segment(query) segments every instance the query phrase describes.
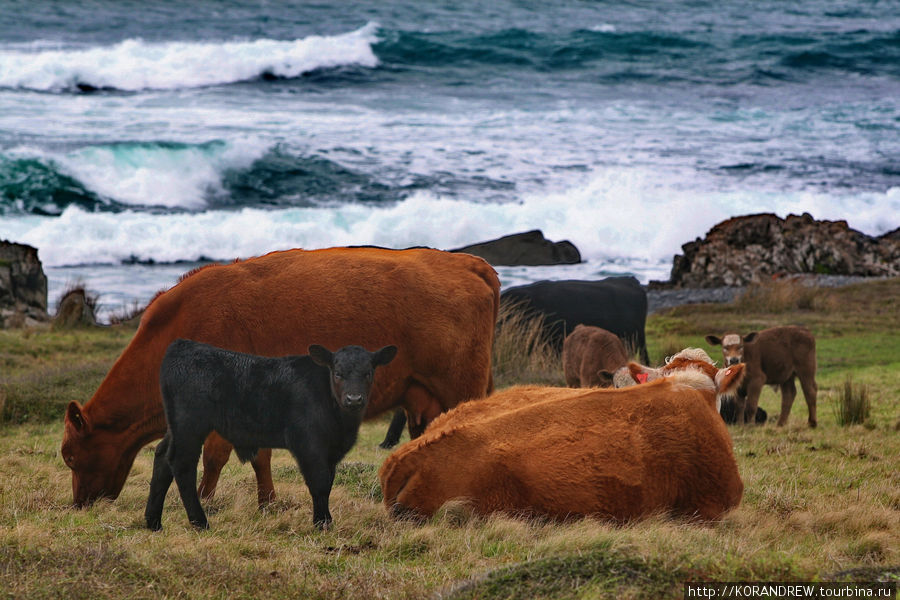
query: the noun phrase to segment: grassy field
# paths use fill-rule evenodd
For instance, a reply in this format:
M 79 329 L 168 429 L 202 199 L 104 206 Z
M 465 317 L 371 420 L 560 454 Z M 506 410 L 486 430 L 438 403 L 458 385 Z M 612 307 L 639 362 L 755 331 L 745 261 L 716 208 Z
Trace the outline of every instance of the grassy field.
M 312 527 L 310 497 L 288 453 L 278 450 L 272 460 L 278 498 L 270 508 L 258 512 L 252 469 L 233 460 L 226 466 L 217 494 L 208 507 L 211 530 L 199 533 L 190 528 L 173 485 L 167 500 L 162 533 L 145 531 L 142 517 L 153 457 L 152 445 L 140 452 L 120 498 L 82 510 L 71 509 L 71 476 L 59 455 L 64 405 L 71 399 L 87 400 L 132 334 L 127 330 L 110 329 L 73 332 L 0 331 L 0 597 L 23 598 L 503 598 L 681 598 L 684 581 L 779 581 L 899 579 L 900 575 L 900 309 L 900 278 L 832 290 L 768 289 L 730 305 L 683 306 L 649 318 L 650 355 L 655 361 L 686 346 L 707 347 L 704 334 L 803 323 L 818 336 L 819 428 L 806 428 L 806 406 L 799 394 L 787 427 L 773 426 L 781 401 L 767 388 L 761 403 L 772 419 L 765 426 L 730 429 L 745 489 L 743 503 L 718 523 L 701 525 L 658 517 L 620 527 L 591 519 L 562 523 L 471 516 L 462 505 L 449 505 L 425 525 L 392 521 L 383 509 L 376 473 L 387 452 L 376 448 L 387 427 L 387 419 L 365 424 L 359 442 L 340 467 L 332 498 L 333 530 L 320 533 Z M 872 407 L 866 423 L 842 428 L 836 421 L 838 393 L 850 375 L 854 386 L 867 386 Z M 544 360 L 529 359 L 518 372 L 506 355 L 501 385 L 524 380 L 563 381 Z

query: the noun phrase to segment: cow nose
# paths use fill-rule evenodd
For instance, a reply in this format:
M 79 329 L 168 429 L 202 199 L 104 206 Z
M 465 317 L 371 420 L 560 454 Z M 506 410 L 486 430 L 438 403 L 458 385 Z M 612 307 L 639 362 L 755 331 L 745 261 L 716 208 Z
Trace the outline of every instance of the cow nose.
M 346 398 L 346 403 L 350 406 L 357 406 L 362 404 L 363 398 L 362 394 L 347 394 L 345 398 Z
M 736 357 L 730 357 L 727 362 L 727 366 L 730 366 L 738 364 L 740 362 L 740 358 Z

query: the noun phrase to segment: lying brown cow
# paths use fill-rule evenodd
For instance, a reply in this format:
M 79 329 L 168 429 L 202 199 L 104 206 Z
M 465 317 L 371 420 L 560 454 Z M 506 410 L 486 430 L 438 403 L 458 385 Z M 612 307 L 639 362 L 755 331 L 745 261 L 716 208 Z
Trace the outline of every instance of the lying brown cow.
M 628 354 L 624 344 L 618 336 L 602 328 L 579 324 L 565 339 L 563 344 L 562 361 L 566 384 L 570 387 L 612 387 L 612 373 L 628 363 Z
M 313 343 L 335 348 L 353 344 L 375 349 L 392 343 L 400 348 L 396 359 L 376 374 L 366 414 L 368 418 L 400 405 L 410 414 L 410 437 L 418 436 L 434 417 L 462 401 L 483 396 L 491 390 L 491 348 L 499 301 L 499 283 L 495 271 L 481 258 L 426 249 L 336 248 L 312 251 L 289 250 L 230 264 L 203 267 L 151 302 L 144 314 L 137 333 L 84 407 L 73 401 L 68 407 L 61 453 L 72 472 L 75 504 L 90 503 L 99 497 L 118 497 L 138 450 L 164 435 L 166 428 L 159 386 L 160 366 L 165 349 L 175 338 L 185 338 L 241 352 L 274 357 L 302 353 Z M 206 441 L 201 495 L 212 496 L 221 469 L 230 455 L 231 445 L 215 434 Z M 269 464 L 270 452 L 265 451 L 254 461 L 261 504 L 274 496 Z
M 432 516 L 447 500 L 462 499 L 479 515 L 498 511 L 514 515 L 542 515 L 559 519 L 591 515 L 623 521 L 659 512 L 715 520 L 739 503 L 743 491 L 728 432 L 716 409 L 717 394 L 732 392 L 739 384 L 745 366 L 737 365 L 721 371 L 706 362 L 682 359 L 679 370 L 648 384 L 615 390 L 532 387 L 513 387 L 477 402 L 463 404 L 435 420 L 424 435 L 395 451 L 378 470 L 386 507 L 394 516 Z
M 795 326 L 782 326 L 743 335 L 732 332 L 720 337 L 713 335 L 706 336 L 706 341 L 712 345 L 722 345 L 724 358 L 726 366 L 742 362 L 746 365 L 746 378 L 734 399 L 737 424 L 753 422 L 763 385 L 780 385 L 782 399 L 781 410 L 777 424 L 782 427 L 787 422 L 796 394 L 795 377 L 799 379 L 808 408 L 808 423 L 810 427 L 817 427 L 816 409 L 817 387 L 815 379 L 816 365 L 815 338 L 807 329 Z

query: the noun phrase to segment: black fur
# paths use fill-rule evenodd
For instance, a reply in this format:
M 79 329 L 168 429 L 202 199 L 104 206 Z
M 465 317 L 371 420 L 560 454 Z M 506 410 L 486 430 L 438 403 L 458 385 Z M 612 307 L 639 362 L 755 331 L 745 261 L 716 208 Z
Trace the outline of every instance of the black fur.
M 241 461 L 252 460 L 259 448 L 287 448 L 296 459 L 313 500 L 313 522 L 320 528 L 327 527 L 332 520 L 328 504 L 337 464 L 355 443 L 367 403 L 375 368 L 390 362 L 396 354 L 396 346 L 388 346 L 372 353 L 358 346 L 346 346 L 333 353 L 320 346 L 310 346 L 310 355 L 269 358 L 230 351 L 193 341 L 178 339 L 170 345 L 162 361 L 160 383 L 168 430 L 157 448 L 145 514 L 147 528 L 160 530 L 164 499 L 174 477 L 191 524 L 199 528 L 208 528 L 208 522 L 196 491 L 197 465 L 205 438 L 214 430 L 231 443 Z

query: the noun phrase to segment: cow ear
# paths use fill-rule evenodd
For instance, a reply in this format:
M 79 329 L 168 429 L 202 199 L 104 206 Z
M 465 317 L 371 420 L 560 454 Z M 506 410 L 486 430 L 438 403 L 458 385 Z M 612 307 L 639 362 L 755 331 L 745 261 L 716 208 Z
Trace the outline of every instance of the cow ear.
M 743 337 L 743 342 L 746 343 L 750 343 L 754 341 L 757 335 L 757 332 L 751 332 L 744 336 Z
M 386 365 L 394 359 L 398 352 L 398 348 L 393 345 L 389 345 L 382 348 L 373 353 L 372 359 L 372 363 L 374 367 Z
M 718 336 L 712 335 L 707 335 L 705 338 L 708 343 L 713 346 L 721 345 L 722 341 Z
M 731 396 L 736 392 L 743 379 L 745 372 L 745 363 L 740 363 L 724 369 L 719 370 L 715 377 L 716 390 L 718 395 L 725 396 Z
M 314 362 L 322 366 L 330 368 L 333 366 L 333 353 L 323 346 L 315 344 L 308 346 L 308 353 Z
M 65 417 L 65 423 L 72 426 L 73 430 L 77 433 L 84 434 L 88 433 L 90 430 L 89 422 L 83 413 L 81 407 L 77 401 L 71 401 L 68 406 Z

